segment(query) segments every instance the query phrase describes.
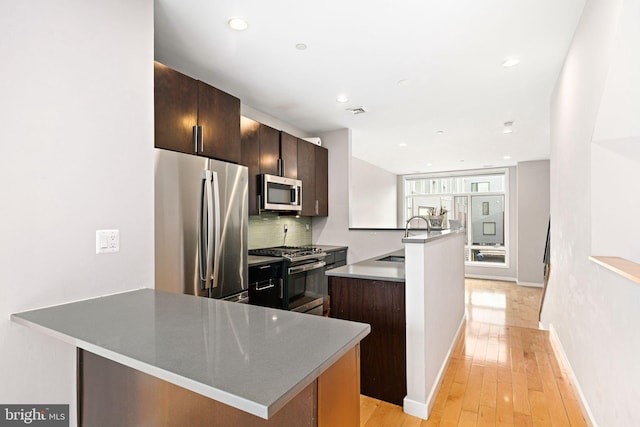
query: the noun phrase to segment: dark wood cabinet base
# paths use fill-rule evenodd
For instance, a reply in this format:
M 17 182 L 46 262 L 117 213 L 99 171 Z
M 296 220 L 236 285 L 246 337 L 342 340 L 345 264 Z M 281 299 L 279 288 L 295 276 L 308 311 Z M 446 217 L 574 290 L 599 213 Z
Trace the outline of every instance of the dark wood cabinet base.
M 407 393 L 406 374 L 406 338 L 405 283 L 337 277 L 331 276 L 329 282 L 331 299 L 330 316 L 336 318 L 361 322 L 370 324 L 371 332 L 361 343 L 361 390 L 362 394 L 402 406 L 403 400 Z

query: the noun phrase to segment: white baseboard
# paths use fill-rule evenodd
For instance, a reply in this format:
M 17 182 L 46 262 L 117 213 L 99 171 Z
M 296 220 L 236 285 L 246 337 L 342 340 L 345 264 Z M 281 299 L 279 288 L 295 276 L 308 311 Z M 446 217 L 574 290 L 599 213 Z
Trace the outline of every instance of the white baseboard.
M 517 282 L 517 279 L 512 277 L 502 276 L 481 275 L 471 274 L 465 274 L 465 278 L 477 279 L 490 280 L 500 281 Z
M 545 285 L 543 283 L 531 282 L 516 281 L 517 285 L 521 286 L 530 287 L 534 287 L 541 288 Z
M 576 394 L 577 400 L 586 423 L 590 427 L 597 427 L 597 425 L 583 393 L 570 363 L 568 359 L 554 327 L 553 324 L 549 324 L 549 333 L 551 345 L 556 356 L 568 372 L 574 393 Z
M 462 331 L 466 321 L 466 314 L 464 314 L 449 349 L 437 375 L 436 380 L 430 391 L 426 402 L 419 402 L 405 397 L 403 400 L 403 411 L 408 414 L 414 416 L 427 420 L 432 409 L 443 381 L 447 369 L 448 369 L 453 351 Z
M 427 403 L 418 402 L 414 400 L 409 399 L 405 396 L 403 400 L 403 409 L 404 413 L 426 420 L 428 419 L 429 413 L 429 409 Z

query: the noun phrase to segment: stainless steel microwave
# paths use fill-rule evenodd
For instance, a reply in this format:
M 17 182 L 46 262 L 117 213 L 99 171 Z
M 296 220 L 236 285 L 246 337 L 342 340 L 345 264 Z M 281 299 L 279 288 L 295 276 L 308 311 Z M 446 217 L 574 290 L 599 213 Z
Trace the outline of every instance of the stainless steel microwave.
M 260 176 L 260 206 L 262 210 L 275 211 L 288 211 L 299 212 L 302 208 L 302 181 L 284 177 L 266 174 Z

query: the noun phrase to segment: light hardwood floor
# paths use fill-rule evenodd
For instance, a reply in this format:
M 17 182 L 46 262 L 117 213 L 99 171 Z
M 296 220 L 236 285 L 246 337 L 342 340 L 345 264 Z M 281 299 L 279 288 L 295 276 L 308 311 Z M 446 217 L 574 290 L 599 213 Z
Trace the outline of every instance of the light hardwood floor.
M 455 348 L 429 420 L 423 420 L 403 413 L 401 407 L 361 395 L 360 414 L 360 426 L 386 426 L 586 426 L 572 390 L 568 375 L 555 357 L 549 341 L 548 331 L 538 330 L 538 312 L 542 289 L 521 287 L 509 282 L 466 279 L 466 304 L 467 322 Z

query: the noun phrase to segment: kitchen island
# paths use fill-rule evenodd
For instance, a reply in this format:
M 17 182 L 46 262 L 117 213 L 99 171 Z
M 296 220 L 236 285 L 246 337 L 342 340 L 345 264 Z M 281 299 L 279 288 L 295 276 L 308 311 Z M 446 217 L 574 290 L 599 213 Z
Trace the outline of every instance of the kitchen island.
M 362 322 L 371 324 L 371 333 L 361 342 L 361 394 L 402 406 L 407 389 L 406 381 L 405 307 L 404 251 L 401 250 L 334 269 L 326 272 L 329 280 L 330 304 L 330 317 Z
M 406 413 L 427 419 L 441 383 L 454 345 L 464 323 L 464 230 L 440 230 L 403 238 L 404 250 L 388 253 L 327 272 L 331 295 L 331 317 L 365 322 L 371 324 L 371 334 L 362 342 L 361 387 L 363 394 L 401 405 Z
M 332 425 L 335 414 L 345 415 L 349 425 L 357 425 L 359 406 L 359 343 L 370 331 L 369 325 L 222 301 L 144 289 L 15 314 L 12 320 L 62 340 L 78 348 L 78 375 L 79 425 L 104 425 L 105 419 L 111 425 L 285 425 L 294 416 L 302 425 Z

